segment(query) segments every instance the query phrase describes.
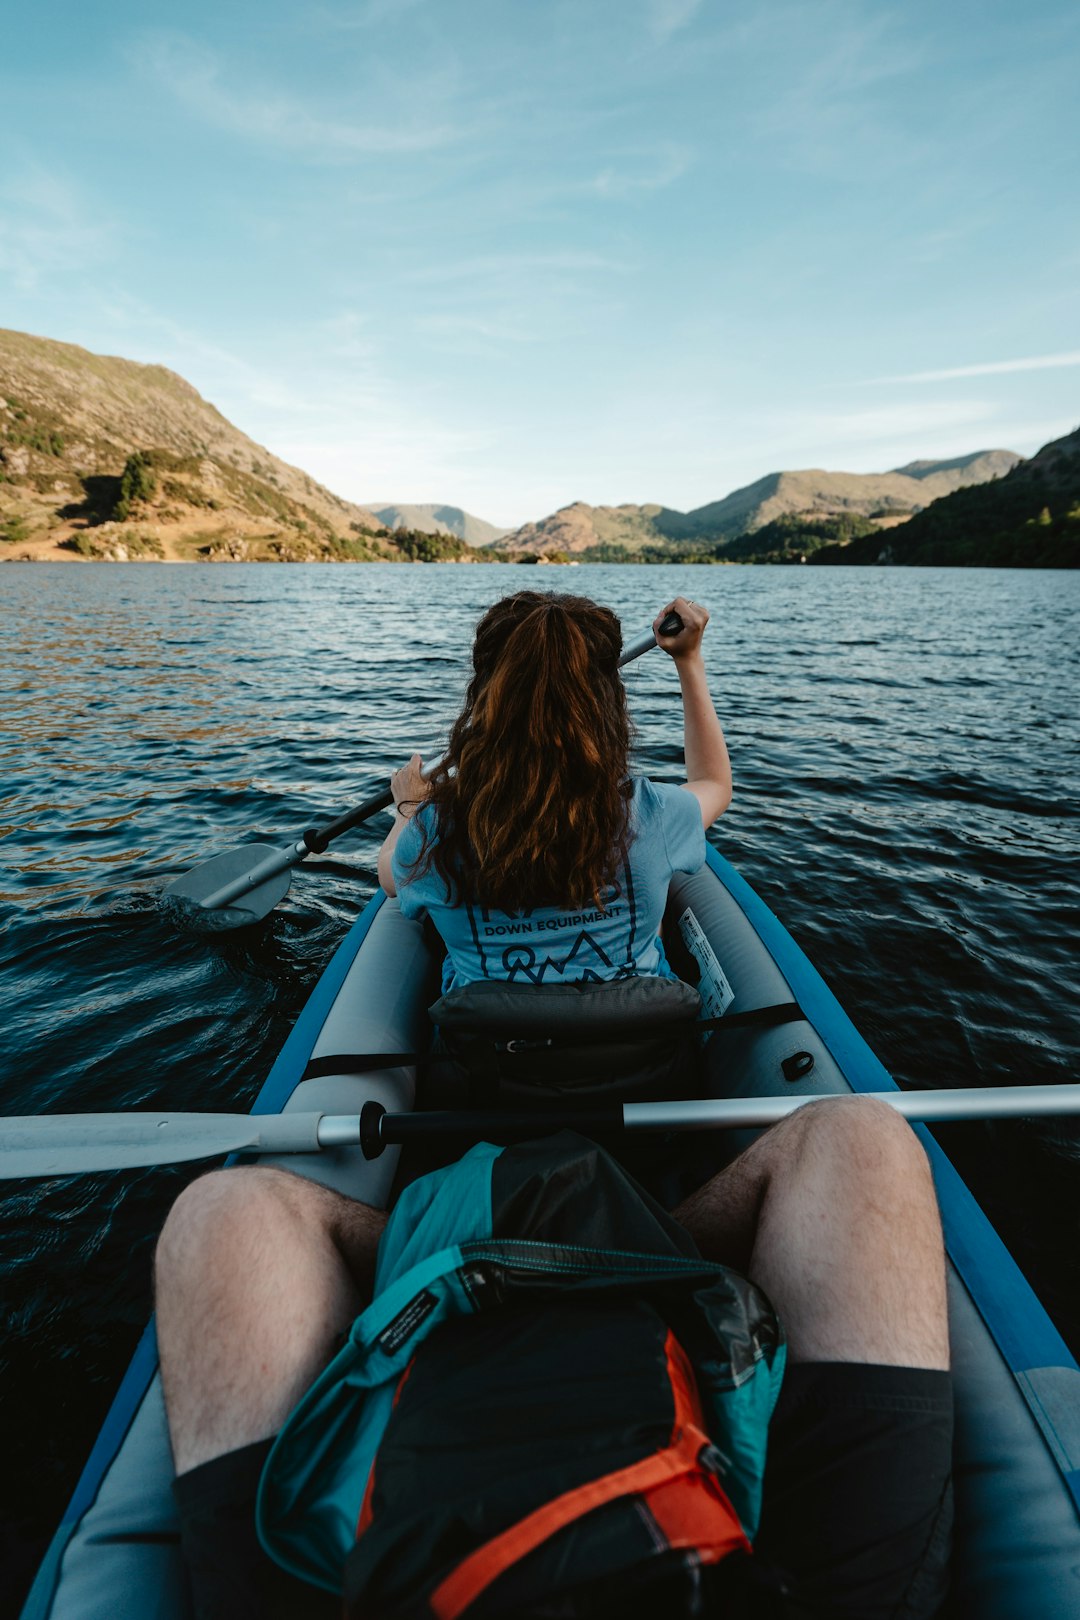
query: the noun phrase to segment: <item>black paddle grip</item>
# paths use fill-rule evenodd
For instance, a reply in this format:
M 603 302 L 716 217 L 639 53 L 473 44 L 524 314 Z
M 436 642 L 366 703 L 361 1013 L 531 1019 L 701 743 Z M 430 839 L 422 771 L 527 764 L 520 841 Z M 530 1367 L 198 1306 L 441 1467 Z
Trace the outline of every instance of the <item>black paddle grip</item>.
M 676 635 L 684 628 L 684 623 L 679 614 L 673 611 L 664 618 L 659 628 L 658 634 L 667 636 Z
M 542 1110 L 485 1110 L 423 1111 L 390 1114 L 374 1099 L 363 1104 L 360 1117 L 360 1147 L 366 1159 L 379 1157 L 387 1145 L 444 1137 L 461 1137 L 471 1142 L 488 1141 L 499 1143 L 547 1136 L 564 1129 L 576 1130 L 587 1136 L 605 1135 L 623 1130 L 623 1108 L 616 1103 L 586 1108 L 554 1107 Z

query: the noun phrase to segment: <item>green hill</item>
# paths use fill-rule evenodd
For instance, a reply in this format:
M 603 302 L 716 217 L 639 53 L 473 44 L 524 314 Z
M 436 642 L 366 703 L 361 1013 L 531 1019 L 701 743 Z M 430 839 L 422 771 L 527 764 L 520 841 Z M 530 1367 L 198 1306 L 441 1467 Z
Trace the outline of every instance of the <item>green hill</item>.
M 162 367 L 96 355 L 76 346 L 0 329 L 0 543 L 0 555 L 38 558 L 308 560 L 395 555 L 373 514 L 337 496 L 249 439 L 180 377 Z
M 995 482 L 958 490 L 940 499 L 897 529 L 855 537 L 848 543 L 819 548 L 809 560 L 819 564 L 880 564 L 989 566 L 1076 567 L 1080 561 L 1080 433 L 1080 429 L 1048 445 Z

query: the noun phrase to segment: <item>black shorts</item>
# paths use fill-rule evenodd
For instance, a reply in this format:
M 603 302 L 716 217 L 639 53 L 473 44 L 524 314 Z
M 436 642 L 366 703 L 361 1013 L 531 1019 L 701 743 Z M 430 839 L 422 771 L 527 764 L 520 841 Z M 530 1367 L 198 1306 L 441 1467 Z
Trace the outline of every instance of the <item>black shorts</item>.
M 763 1517 L 755 1545 L 749 1613 L 790 1620 L 927 1620 L 938 1612 L 946 1596 L 951 1522 L 952 1391 L 948 1373 L 901 1367 L 811 1362 L 789 1366 L 770 1430 Z M 287 1576 L 263 1554 L 254 1531 L 254 1497 L 270 1441 L 233 1452 L 180 1477 L 174 1484 L 196 1620 L 321 1620 L 340 1615 L 340 1600 Z
M 788 1367 L 770 1430 L 762 1521 L 754 1545 L 756 1564 L 781 1575 L 794 1600 L 791 1613 L 845 1620 L 920 1620 L 938 1613 L 946 1597 L 952 1522 L 951 1478 L 953 1410 L 951 1376 L 944 1371 L 842 1363 L 805 1363 Z

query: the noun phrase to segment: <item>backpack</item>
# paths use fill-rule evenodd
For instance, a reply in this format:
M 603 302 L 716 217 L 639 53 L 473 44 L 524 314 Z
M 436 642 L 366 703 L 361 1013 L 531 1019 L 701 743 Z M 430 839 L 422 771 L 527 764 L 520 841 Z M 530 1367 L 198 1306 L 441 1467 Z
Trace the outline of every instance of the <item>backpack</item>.
M 759 1515 L 767 1427 L 782 1377 L 784 1349 L 780 1327 L 764 1295 L 735 1273 L 700 1259 L 688 1235 L 597 1146 L 569 1132 L 500 1150 L 483 1143 L 455 1165 L 409 1185 L 395 1208 L 381 1244 L 373 1302 L 354 1324 L 345 1346 L 292 1413 L 273 1446 L 260 1485 L 256 1521 L 265 1550 L 293 1574 L 346 1597 L 346 1614 L 360 1619 L 484 1620 L 535 1613 L 563 1617 L 607 1613 L 605 1593 L 656 1578 L 697 1579 L 701 1571 L 749 1550 Z

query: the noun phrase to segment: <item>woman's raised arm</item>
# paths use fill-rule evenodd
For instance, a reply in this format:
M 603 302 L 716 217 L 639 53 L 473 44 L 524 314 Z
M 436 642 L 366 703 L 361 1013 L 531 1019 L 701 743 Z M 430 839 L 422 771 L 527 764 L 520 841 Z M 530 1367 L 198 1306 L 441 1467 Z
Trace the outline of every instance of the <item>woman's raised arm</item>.
M 687 775 L 686 787 L 699 800 L 704 828 L 708 828 L 728 808 L 732 795 L 731 767 L 723 732 L 709 691 L 701 648 L 701 640 L 710 616 L 708 610 L 698 603 L 678 597 L 658 614 L 653 626 L 659 646 L 674 659 L 679 675 L 684 713 L 684 752 Z M 683 629 L 675 636 L 660 635 L 660 623 L 672 610 L 683 619 Z
M 394 897 L 397 892 L 392 870 L 392 853 L 404 826 L 428 792 L 428 785 L 422 773 L 420 754 L 414 754 L 407 764 L 392 774 L 390 783 L 395 803 L 394 823 L 379 851 L 377 867 L 380 884 L 389 897 Z

